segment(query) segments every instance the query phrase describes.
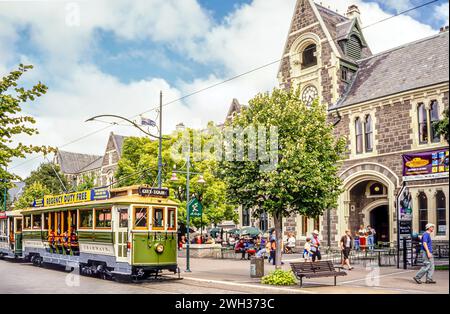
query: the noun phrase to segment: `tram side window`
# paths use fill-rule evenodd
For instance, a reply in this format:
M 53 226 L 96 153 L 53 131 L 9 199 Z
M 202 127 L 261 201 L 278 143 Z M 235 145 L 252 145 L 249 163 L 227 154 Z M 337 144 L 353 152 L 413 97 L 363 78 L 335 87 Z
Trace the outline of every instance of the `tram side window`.
M 119 227 L 122 228 L 128 228 L 128 209 L 119 209 Z
M 6 236 L 7 234 L 7 220 L 0 220 L 0 235 L 2 236 Z
M 31 229 L 31 215 L 27 216 L 24 216 L 24 229 Z
M 41 229 L 42 223 L 42 218 L 41 214 L 37 214 L 39 215 L 33 215 L 33 229 Z
M 16 232 L 22 232 L 22 219 L 17 219 L 16 222 Z
M 164 209 L 162 208 L 154 208 L 153 211 L 153 228 L 156 229 L 160 229 L 164 228 Z
M 47 213 L 44 213 L 44 220 L 43 224 L 44 222 L 43 228 L 44 226 L 44 230 L 48 230 L 50 229 L 49 222 L 50 222 L 49 219 L 49 215 L 51 214 Z
M 96 224 L 95 222 L 96 228 L 111 228 L 111 209 L 96 209 L 95 212 L 95 218 Z
M 93 214 L 92 210 L 80 210 L 79 213 L 79 228 L 85 229 L 89 229 L 93 227 Z
M 148 226 L 148 208 L 135 208 L 135 215 L 134 219 L 135 223 L 134 226 L 137 228 L 147 228 Z
M 168 208 L 168 230 L 175 230 L 176 228 L 176 209 L 174 208 Z

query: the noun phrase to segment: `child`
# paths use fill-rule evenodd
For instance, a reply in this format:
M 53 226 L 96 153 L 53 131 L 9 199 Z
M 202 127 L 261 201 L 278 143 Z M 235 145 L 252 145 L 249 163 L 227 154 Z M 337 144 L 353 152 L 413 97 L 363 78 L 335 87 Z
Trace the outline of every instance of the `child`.
M 311 261 L 312 254 L 311 249 L 311 238 L 307 238 L 305 243 L 304 248 L 303 256 L 305 260 L 305 262 L 310 261 Z

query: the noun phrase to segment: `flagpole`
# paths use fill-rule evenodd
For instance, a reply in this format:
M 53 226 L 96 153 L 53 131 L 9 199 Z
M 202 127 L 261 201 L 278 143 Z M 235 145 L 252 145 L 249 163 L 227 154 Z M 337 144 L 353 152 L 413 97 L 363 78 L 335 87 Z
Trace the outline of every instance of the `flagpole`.
M 158 186 L 161 190 L 162 186 L 162 104 L 163 94 L 161 90 L 160 95 L 160 100 L 159 119 L 159 146 L 158 165 Z

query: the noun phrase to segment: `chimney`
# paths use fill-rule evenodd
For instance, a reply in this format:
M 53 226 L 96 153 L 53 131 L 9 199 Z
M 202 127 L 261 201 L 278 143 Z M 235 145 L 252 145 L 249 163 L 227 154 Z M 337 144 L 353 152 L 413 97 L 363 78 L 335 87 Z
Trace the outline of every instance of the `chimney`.
M 443 33 L 449 31 L 449 26 L 448 25 L 444 27 L 441 27 L 440 29 L 440 33 Z
M 346 15 L 349 19 L 353 19 L 355 18 L 360 19 L 360 15 L 361 15 L 360 11 L 357 5 L 351 5 L 350 7 L 349 5 Z
M 179 123 L 176 127 L 176 131 L 179 132 L 181 132 L 185 130 L 185 125 L 183 123 Z

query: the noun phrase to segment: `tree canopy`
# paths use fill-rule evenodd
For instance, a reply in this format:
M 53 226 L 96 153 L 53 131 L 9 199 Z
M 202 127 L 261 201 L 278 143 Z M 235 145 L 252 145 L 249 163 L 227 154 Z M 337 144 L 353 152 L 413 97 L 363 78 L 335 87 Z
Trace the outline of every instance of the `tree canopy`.
M 204 214 L 203 219 L 197 218 L 192 218 L 191 223 L 197 227 L 206 226 L 212 224 L 218 224 L 225 220 L 234 220 L 236 223 L 238 218 L 233 206 L 227 205 L 226 194 L 227 188 L 225 182 L 218 177 L 218 163 L 213 160 L 194 161 L 194 153 L 191 153 L 191 172 L 202 173 L 207 183 L 203 185 L 198 183 L 199 175 L 191 175 L 190 188 L 191 196 L 197 197 L 202 203 L 204 207 Z M 127 186 L 137 184 L 147 184 L 154 187 L 157 183 L 158 145 L 158 141 L 152 141 L 147 138 L 128 137 L 124 142 L 122 158 L 119 162 L 116 177 L 119 186 Z M 172 171 L 175 166 L 177 170 L 186 171 L 186 165 L 184 160 L 175 160 L 172 155 L 172 149 L 184 134 L 180 132 L 172 134 L 168 139 L 163 141 L 163 147 L 162 151 L 163 161 L 163 185 L 170 188 L 172 198 L 180 202 L 180 206 L 178 216 L 179 221 L 186 221 L 186 176 L 183 174 L 177 174 L 178 182 L 171 182 Z M 193 130 L 186 130 L 192 134 Z
M 36 153 L 48 153 L 54 150 L 48 147 L 42 146 L 26 145 L 20 142 L 15 144 L 16 138 L 21 135 L 27 135 L 31 136 L 39 133 L 36 129 L 31 126 L 37 122 L 33 117 L 21 114 L 24 106 L 40 97 L 47 92 L 47 87 L 40 82 L 28 89 L 18 86 L 18 82 L 24 73 L 33 68 L 33 66 L 20 64 L 17 70 L 11 72 L 0 80 L 0 179 L 0 188 L 8 187 L 12 187 L 11 180 L 21 179 L 18 176 L 5 170 L 13 158 L 25 158 L 27 154 Z
M 448 144 L 449 142 L 450 144 L 449 137 L 449 109 L 447 108 L 444 112 L 444 118 L 433 125 L 433 126 L 435 130 L 439 135 L 444 137 Z
M 250 127 L 269 130 L 270 127 L 278 129 L 278 161 L 275 167 L 266 169 L 261 167 L 265 165 L 261 160 L 253 161 L 245 157 L 243 161 L 224 161 L 221 166 L 223 177 L 229 187 L 228 199 L 234 204 L 239 204 L 255 209 L 256 216 L 266 212 L 273 217 L 278 240 L 276 262 L 280 264 L 281 252 L 281 228 L 282 218 L 299 214 L 307 217 L 316 218 L 322 215 L 324 210 L 335 207 L 340 191 L 341 182 L 338 176 L 339 163 L 345 150 L 345 139 L 335 139 L 333 132 L 333 126 L 327 122 L 327 112 L 325 106 L 321 105 L 316 101 L 309 107 L 302 103 L 298 91 L 287 91 L 276 89 L 272 93 L 260 94 L 250 101 L 248 107 L 242 109 L 241 113 L 230 122 L 230 126 L 243 129 Z M 233 145 L 242 145 L 239 140 L 236 136 Z M 244 147 L 249 150 L 248 141 L 244 141 Z

